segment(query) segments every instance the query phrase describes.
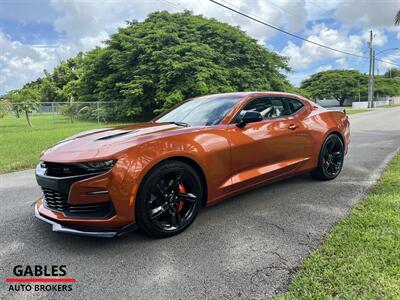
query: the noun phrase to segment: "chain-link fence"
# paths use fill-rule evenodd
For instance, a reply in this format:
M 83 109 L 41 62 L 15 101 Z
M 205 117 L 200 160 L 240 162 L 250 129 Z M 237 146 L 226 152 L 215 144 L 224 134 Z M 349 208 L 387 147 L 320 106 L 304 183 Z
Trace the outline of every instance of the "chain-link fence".
M 121 111 L 120 103 L 116 102 L 41 102 L 29 113 L 29 117 L 33 123 L 37 122 L 48 125 L 52 124 L 54 128 L 58 125 L 80 123 L 84 122 L 91 123 L 98 123 L 100 124 L 137 122 L 150 120 L 151 116 L 137 116 L 129 120 L 121 120 L 118 115 Z M 24 107 L 29 102 L 21 103 L 13 103 L 12 105 L 11 114 L 17 115 L 19 114 L 21 118 L 26 116 Z

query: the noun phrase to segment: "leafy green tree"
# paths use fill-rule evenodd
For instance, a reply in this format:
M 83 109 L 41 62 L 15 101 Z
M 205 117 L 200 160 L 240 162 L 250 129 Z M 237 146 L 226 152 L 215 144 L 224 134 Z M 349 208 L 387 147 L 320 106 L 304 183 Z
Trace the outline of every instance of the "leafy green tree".
M 386 78 L 382 76 L 376 76 L 375 78 L 374 93 L 375 96 L 396 96 L 400 95 L 400 84 L 399 80 L 391 78 Z
M 107 120 L 123 119 L 127 120 L 160 112 L 185 99 L 196 96 L 213 93 L 256 90 L 296 91 L 282 73 L 289 70 L 287 59 L 267 49 L 240 29 L 215 20 L 193 15 L 189 12 L 171 14 L 164 11 L 150 14 L 144 22 L 128 21 L 126 28 L 121 28 L 106 41 L 104 47 L 98 47 L 86 53 L 80 53 L 75 57 L 62 62 L 50 72 L 45 71 L 45 76 L 30 83 L 31 87 L 38 91 L 42 101 L 54 101 L 69 102 L 68 106 L 63 107 L 63 112 L 73 120 L 78 115 L 93 116 L 95 111 L 91 106 L 83 111 L 74 108 L 79 106 L 76 102 L 103 101 L 117 103 L 110 108 L 104 109 L 97 114 Z
M 399 10 L 396 15 L 395 18 L 395 25 L 400 25 L 400 10 Z
M 384 77 L 389 78 L 400 78 L 400 68 L 392 68 L 388 69 L 384 74 Z
M 10 101 L 5 99 L 3 100 L 0 99 L 0 118 L 4 118 L 7 115 L 12 111 L 12 107 L 13 107 Z
M 40 104 L 40 94 L 36 86 L 30 86 L 27 83 L 21 90 L 9 92 L 6 96 L 6 99 L 12 103 L 13 107 L 12 109 L 18 118 L 22 115 L 26 115 L 25 116 L 28 126 L 32 127 L 30 119 L 29 114 L 38 109 Z
M 62 114 L 68 116 L 70 119 L 71 123 L 74 123 L 74 119 L 83 111 L 89 109 L 84 105 L 74 100 L 78 98 L 78 89 L 79 79 L 72 79 L 66 83 L 62 88 L 59 93 L 61 95 L 66 99 L 68 100 L 66 104 L 62 105 L 60 110 Z
M 207 19 L 200 16 L 193 16 L 190 12 L 172 14 L 167 12 L 152 13 L 144 22 L 128 22 L 127 27 L 121 29 L 108 40 L 105 48 L 97 48 L 84 55 L 78 97 L 80 101 L 119 101 L 119 110 L 115 112 L 114 118 L 129 118 L 142 114 L 151 114 L 162 111 L 187 98 L 212 93 L 253 90 L 275 90 L 280 91 L 293 89 L 280 71 L 289 70 L 286 58 L 268 50 L 238 28 L 219 22 L 214 19 Z
M 78 84 L 82 65 L 83 53 L 79 53 L 75 58 L 71 58 L 67 60 L 60 63 L 60 65 L 55 67 L 52 72 L 45 71 L 45 77 L 39 79 L 34 82 L 38 87 L 42 101 L 49 102 L 53 102 L 57 101 L 62 102 L 71 101 L 71 97 L 77 100 L 78 88 Z
M 343 106 L 344 102 L 347 98 L 358 97 L 359 94 L 365 94 L 367 83 L 367 79 L 366 75 L 362 74 L 358 71 L 352 70 L 329 70 L 314 74 L 309 78 L 305 80 L 301 83 L 301 89 L 304 89 L 313 99 L 333 98 L 339 101 L 340 106 Z
M 43 78 L 39 87 L 41 97 L 42 101 L 47 102 L 54 102 L 59 100 L 59 96 L 60 90 L 56 85 L 54 80 L 52 78 L 51 74 L 47 71 L 45 69 L 45 77 Z
M 74 121 L 81 113 L 86 111 L 87 109 L 88 111 L 88 107 L 78 102 L 76 102 L 70 101 L 72 102 L 67 102 L 64 104 L 60 105 L 60 112 L 61 114 L 66 116 L 69 117 L 71 123 L 74 123 Z

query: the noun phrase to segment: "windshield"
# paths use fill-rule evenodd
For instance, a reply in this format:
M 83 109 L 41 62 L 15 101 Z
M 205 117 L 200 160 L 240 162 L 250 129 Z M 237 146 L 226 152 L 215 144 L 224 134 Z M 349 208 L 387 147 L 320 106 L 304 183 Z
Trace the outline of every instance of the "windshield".
M 199 125 L 202 126 L 219 124 L 221 121 L 236 103 L 243 97 L 224 95 L 207 96 L 193 99 L 184 102 L 180 105 L 154 121 L 157 123 L 168 122 L 177 122 L 186 123 L 193 126 Z

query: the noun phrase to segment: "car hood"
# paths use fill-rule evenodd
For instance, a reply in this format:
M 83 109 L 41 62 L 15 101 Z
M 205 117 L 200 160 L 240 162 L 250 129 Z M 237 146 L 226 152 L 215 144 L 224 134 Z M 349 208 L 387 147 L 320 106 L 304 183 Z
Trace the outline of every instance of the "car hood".
M 86 131 L 70 137 L 56 144 L 44 152 L 40 159 L 44 161 L 55 162 L 73 162 L 90 161 L 110 158 L 125 150 L 141 143 L 145 142 L 179 132 L 191 130 L 192 129 L 169 123 L 141 123 L 139 124 L 134 124 Z

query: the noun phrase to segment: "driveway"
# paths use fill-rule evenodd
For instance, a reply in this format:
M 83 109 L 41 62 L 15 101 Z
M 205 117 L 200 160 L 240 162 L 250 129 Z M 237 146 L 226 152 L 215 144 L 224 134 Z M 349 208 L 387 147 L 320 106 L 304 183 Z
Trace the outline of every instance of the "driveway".
M 11 173 L 0 176 L 0 280 L 0 299 L 64 298 L 75 299 L 120 299 L 124 298 L 145 299 L 262 299 L 286 289 L 291 275 L 311 251 L 320 244 L 331 227 L 348 212 L 351 207 L 362 200 L 363 196 L 374 183 L 384 167 L 400 146 L 400 108 L 389 108 L 350 116 L 352 133 L 350 149 L 345 161 L 343 172 L 336 180 L 328 182 L 313 181 L 308 175 L 299 176 L 233 198 L 215 206 L 202 210 L 195 222 L 187 231 L 175 237 L 167 239 L 151 239 L 137 233 L 133 233 L 114 239 L 98 239 L 52 233 L 50 226 L 33 218 L 33 201 L 41 194 L 35 182 L 33 170 Z M 28 265 L 67 265 L 67 277 L 73 277 L 77 279 L 71 292 L 10 292 L 4 278 L 13 276 L 12 269 L 17 264 Z

